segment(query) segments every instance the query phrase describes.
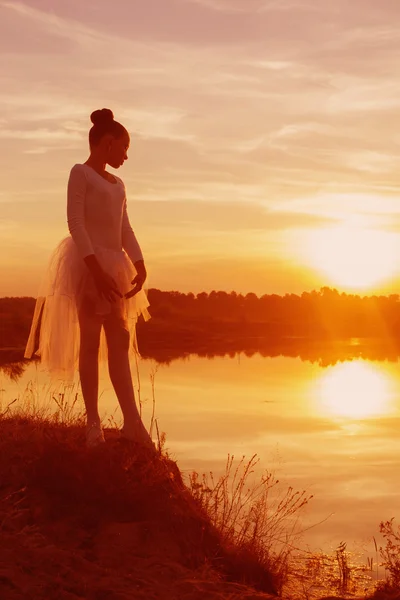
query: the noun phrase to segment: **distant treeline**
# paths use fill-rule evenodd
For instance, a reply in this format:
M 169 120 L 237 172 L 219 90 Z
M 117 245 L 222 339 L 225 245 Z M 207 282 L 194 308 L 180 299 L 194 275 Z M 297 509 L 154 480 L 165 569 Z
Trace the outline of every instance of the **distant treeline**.
M 218 339 L 221 343 L 233 338 L 258 339 L 304 338 L 318 340 L 334 340 L 358 337 L 395 338 L 400 331 L 400 295 L 380 296 L 363 296 L 341 293 L 334 289 L 325 287 L 318 291 L 306 292 L 300 295 L 288 294 L 283 296 L 272 294 L 259 297 L 252 293 L 245 295 L 220 291 L 199 294 L 161 291 L 157 289 L 149 289 L 148 294 L 152 318 L 149 323 L 139 326 L 139 339 L 145 336 L 150 343 L 165 343 L 176 345 L 188 343 L 192 346 L 196 344 L 196 339 Z M 28 334 L 35 303 L 34 298 L 0 298 L 0 348 L 24 347 Z
M 18 298 L 0 298 L 0 348 L 6 348 L 23 347 L 26 343 L 35 305 L 35 299 L 26 297 Z
M 153 288 L 149 293 L 152 316 L 166 322 L 185 322 L 189 321 L 194 325 L 204 323 L 217 327 L 226 324 L 234 325 L 238 332 L 254 335 L 270 335 L 280 337 L 301 337 L 341 339 L 352 337 L 391 337 L 400 331 L 400 295 L 380 296 L 361 296 L 339 292 L 335 289 L 325 287 L 318 291 L 305 292 L 300 295 L 288 294 L 283 296 L 272 294 L 259 297 L 253 293 L 244 295 L 233 292 L 213 291 L 208 294 L 204 292 L 196 295 L 177 292 L 164 292 Z

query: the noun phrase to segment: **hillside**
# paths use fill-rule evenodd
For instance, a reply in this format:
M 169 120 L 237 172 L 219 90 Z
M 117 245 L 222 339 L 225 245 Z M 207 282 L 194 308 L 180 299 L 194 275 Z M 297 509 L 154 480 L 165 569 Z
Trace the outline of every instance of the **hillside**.
M 252 600 L 271 597 L 266 593 L 274 590 L 273 578 L 270 573 L 237 549 L 223 547 L 219 535 L 183 484 L 176 464 L 163 456 L 149 457 L 131 443 L 119 440 L 116 431 L 106 431 L 107 443 L 103 449 L 87 451 L 84 445 L 83 428 L 43 423 L 15 418 L 0 421 L 0 599 L 5 600 L 146 600 L 200 600 L 207 599 Z

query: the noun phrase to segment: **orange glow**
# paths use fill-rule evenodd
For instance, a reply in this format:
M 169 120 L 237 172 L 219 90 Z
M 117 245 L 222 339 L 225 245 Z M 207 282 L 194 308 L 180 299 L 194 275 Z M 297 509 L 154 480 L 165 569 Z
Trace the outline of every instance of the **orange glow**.
M 333 284 L 352 289 L 367 289 L 386 281 L 394 275 L 398 268 L 398 256 L 396 250 L 397 239 L 395 235 L 387 232 L 343 225 L 339 227 L 327 229 L 320 229 L 307 233 L 306 256 L 308 261 L 319 271 L 329 277 Z
M 372 364 L 364 361 L 355 361 L 337 365 L 329 369 L 318 381 L 314 393 L 319 406 L 319 410 L 330 416 L 352 419 L 365 419 L 390 413 L 391 407 L 392 386 L 389 376 Z
M 109 106 L 131 135 L 129 159 L 117 173 L 126 184 L 130 220 L 144 252 L 151 287 L 197 292 L 219 290 L 261 294 L 299 294 L 326 286 L 385 294 L 400 291 L 400 269 L 394 270 L 395 256 L 400 256 L 392 241 L 400 231 L 399 177 L 398 172 L 399 41 L 395 25 L 399 6 L 388 1 L 378 15 L 373 0 L 342 3 L 339 13 L 332 2 L 304 0 L 164 0 L 158 3 L 158 19 L 153 18 L 153 2 L 120 2 L 115 12 L 110 1 L 74 2 L 59 0 L 7 0 L 1 3 L 0 53 L 7 57 L 2 72 L 0 135 L 2 174 L 0 197 L 0 296 L 35 296 L 52 250 L 67 233 L 65 213 L 67 176 L 73 165 L 87 161 L 91 111 Z M 339 223 L 346 223 L 346 228 L 330 229 Z

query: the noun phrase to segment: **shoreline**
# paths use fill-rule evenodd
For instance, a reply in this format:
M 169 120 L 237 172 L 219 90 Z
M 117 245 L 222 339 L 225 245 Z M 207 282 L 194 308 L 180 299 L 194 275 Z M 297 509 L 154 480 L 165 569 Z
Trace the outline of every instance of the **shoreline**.
M 289 573 L 280 573 L 280 564 L 262 556 L 249 547 L 229 544 L 196 499 L 196 486 L 186 487 L 178 466 L 164 449 L 155 459 L 150 457 L 134 444 L 120 439 L 117 430 L 110 428 L 105 429 L 107 444 L 96 450 L 86 450 L 84 442 L 84 428 L 81 422 L 63 424 L 37 418 L 0 416 L 0 559 L 0 589 L 7 600 L 31 597 L 37 600 L 68 599 L 147 600 L 151 599 L 180 600 L 272 600 L 281 586 L 283 599 L 303 600 L 303 596 L 284 580 Z M 307 596 L 316 600 L 329 595 L 341 597 L 334 589 Z M 320 567 L 325 559 L 314 554 L 314 561 L 320 561 Z M 316 585 L 314 581 L 304 579 L 303 584 Z M 332 570 L 331 583 L 336 580 Z
M 264 336 L 250 336 L 244 337 L 238 334 L 232 334 L 228 337 L 218 332 L 217 327 L 211 335 L 206 331 L 199 334 L 188 329 L 180 332 L 172 328 L 167 332 L 164 326 L 157 324 L 149 331 L 149 324 L 141 324 L 138 328 L 138 341 L 141 358 L 148 359 L 164 364 L 190 356 L 209 357 L 237 356 L 243 354 L 250 357 L 258 354 L 265 357 L 282 356 L 288 358 L 299 358 L 305 362 L 317 362 L 322 366 L 330 366 L 345 360 L 363 359 L 368 360 L 397 362 L 400 358 L 400 341 L 389 337 L 342 338 L 332 339 L 292 336 L 285 336 L 269 339 Z M 0 366 L 15 363 L 29 364 L 30 360 L 24 359 L 25 346 L 18 344 L 0 347 Z
M 84 446 L 84 428 L 79 425 L 64 425 L 32 419 L 2 417 L 0 421 L 0 479 L 1 483 L 0 522 L 0 597 L 9 600 L 25 597 L 43 600 L 75 598 L 116 600 L 164 598 L 217 599 L 224 593 L 228 599 L 275 598 L 274 585 L 272 575 L 241 549 L 227 545 L 184 485 L 177 465 L 164 454 L 151 457 L 133 443 L 121 440 L 115 430 L 107 429 L 105 447 L 89 451 Z

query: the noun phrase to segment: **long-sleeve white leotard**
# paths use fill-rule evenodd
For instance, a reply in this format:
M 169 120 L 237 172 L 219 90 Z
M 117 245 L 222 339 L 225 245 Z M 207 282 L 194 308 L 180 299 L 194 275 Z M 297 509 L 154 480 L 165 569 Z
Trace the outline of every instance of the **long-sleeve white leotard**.
M 143 260 L 142 251 L 130 224 L 127 212 L 126 191 L 121 178 L 115 177 L 116 182 L 112 183 L 104 178 L 88 165 L 82 164 L 76 164 L 71 170 L 68 184 L 67 207 L 67 220 L 70 233 L 82 258 L 95 253 L 96 246 L 118 251 L 125 250 L 132 263 Z

